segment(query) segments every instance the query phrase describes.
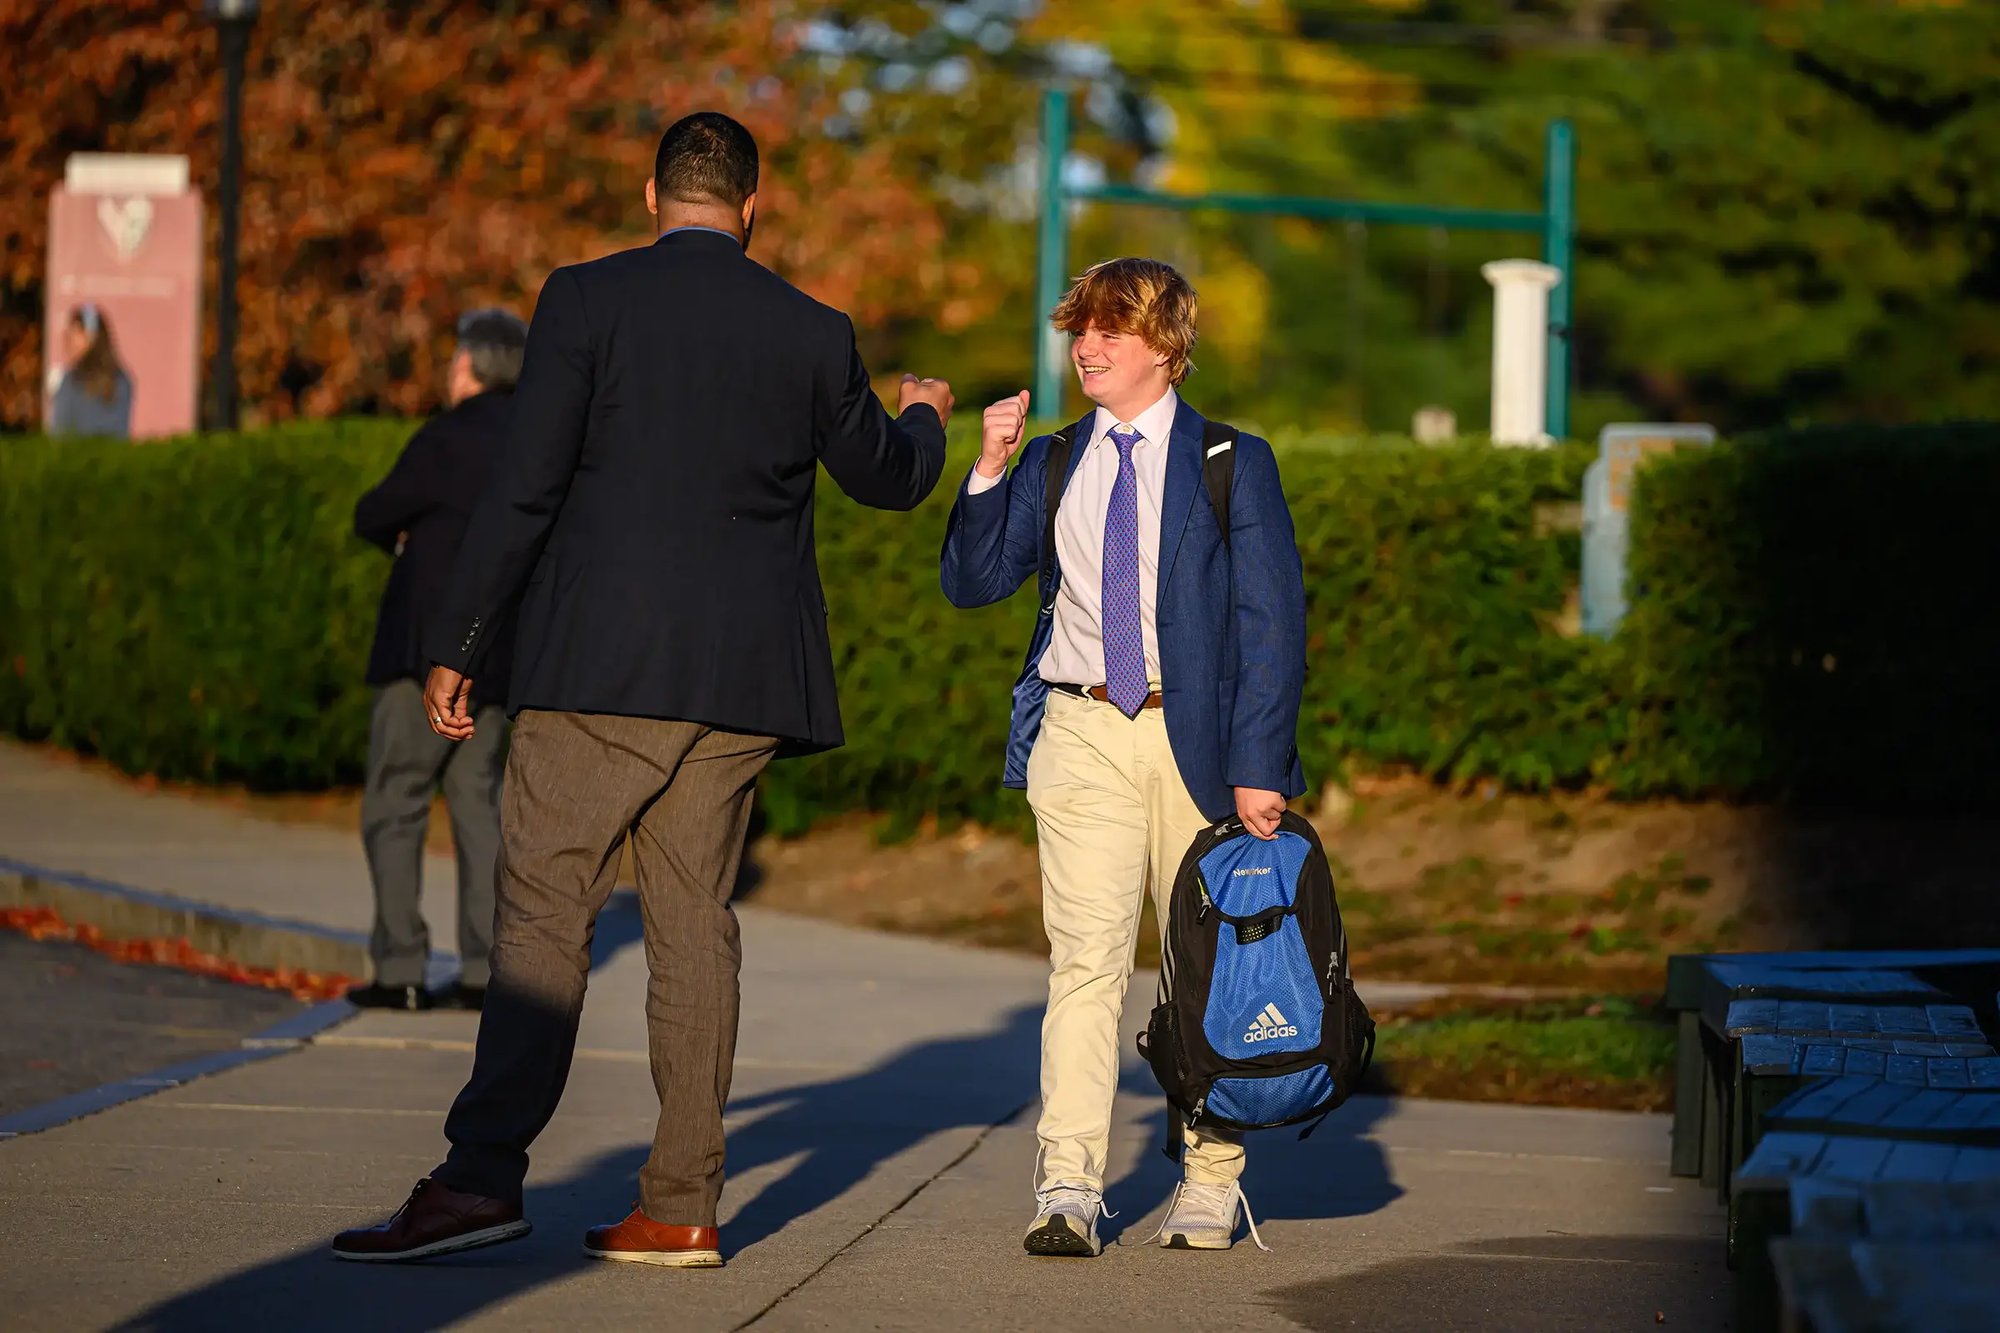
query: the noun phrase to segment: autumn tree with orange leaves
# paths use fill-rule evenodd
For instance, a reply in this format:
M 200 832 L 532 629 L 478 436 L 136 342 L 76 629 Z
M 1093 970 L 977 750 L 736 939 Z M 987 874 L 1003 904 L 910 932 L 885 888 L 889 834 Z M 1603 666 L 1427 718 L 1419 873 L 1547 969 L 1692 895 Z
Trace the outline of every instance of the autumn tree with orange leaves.
M 494 302 L 527 311 L 549 269 L 650 239 L 641 195 L 661 129 L 692 109 L 720 108 L 746 122 L 764 151 L 756 257 L 852 316 L 863 333 L 917 319 L 962 327 L 983 313 L 970 271 L 943 262 L 944 214 L 887 143 L 826 136 L 841 90 L 833 73 L 795 56 L 797 14 L 782 0 L 664 4 L 571 0 L 417 0 L 397 5 L 268 4 L 252 35 L 245 97 L 240 379 L 247 420 L 434 407 L 457 311 Z M 9 87 L 0 126 L 0 426 L 31 429 L 37 418 L 48 195 L 73 151 L 185 153 L 211 204 L 219 163 L 220 80 L 215 32 L 192 0 L 0 0 L 0 37 Z M 212 207 L 204 308 L 212 309 L 215 275 Z

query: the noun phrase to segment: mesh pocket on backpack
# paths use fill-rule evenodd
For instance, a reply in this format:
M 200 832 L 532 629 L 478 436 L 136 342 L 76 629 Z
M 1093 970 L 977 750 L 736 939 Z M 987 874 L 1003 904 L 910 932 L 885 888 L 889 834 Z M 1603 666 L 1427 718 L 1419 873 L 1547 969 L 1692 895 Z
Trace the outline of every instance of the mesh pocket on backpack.
M 1272 1125 L 1303 1117 L 1327 1102 L 1335 1093 L 1333 1077 L 1324 1065 L 1316 1066 L 1284 1075 L 1257 1077 L 1226 1076 L 1213 1080 L 1204 1108 L 1207 1113 L 1246 1125 Z
M 1246 1060 L 1265 1055 L 1307 1052 L 1320 1045 L 1324 1002 L 1297 917 L 1285 915 L 1273 932 L 1246 944 L 1238 942 L 1240 927 L 1226 921 L 1220 926 L 1203 1032 L 1211 1048 L 1227 1060 Z

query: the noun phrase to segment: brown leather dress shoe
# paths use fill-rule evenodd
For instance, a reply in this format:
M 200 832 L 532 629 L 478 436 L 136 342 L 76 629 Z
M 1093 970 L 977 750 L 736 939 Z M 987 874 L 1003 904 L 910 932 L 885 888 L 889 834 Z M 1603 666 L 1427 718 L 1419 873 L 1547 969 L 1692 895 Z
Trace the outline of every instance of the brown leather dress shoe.
M 333 1252 L 338 1259 L 367 1262 L 395 1262 L 419 1260 L 505 1242 L 528 1235 L 532 1225 L 524 1219 L 520 1205 L 453 1190 L 433 1178 L 419 1180 L 408 1200 L 390 1220 L 377 1226 L 344 1231 L 334 1239 Z
M 593 1258 L 680 1268 L 714 1268 L 723 1266 L 716 1227 L 669 1226 L 652 1220 L 636 1207 L 628 1217 L 617 1224 L 594 1227 L 586 1232 L 583 1248 Z

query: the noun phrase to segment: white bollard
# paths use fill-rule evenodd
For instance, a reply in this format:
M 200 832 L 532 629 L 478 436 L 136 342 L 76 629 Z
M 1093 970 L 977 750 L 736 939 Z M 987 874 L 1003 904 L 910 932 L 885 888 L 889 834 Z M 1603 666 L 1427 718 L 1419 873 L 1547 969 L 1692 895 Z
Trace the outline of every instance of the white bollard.
M 1547 446 L 1551 441 L 1545 430 L 1549 290 L 1561 279 L 1560 269 L 1524 258 L 1488 262 L 1480 270 L 1495 290 L 1491 402 L 1491 435 L 1494 444 Z

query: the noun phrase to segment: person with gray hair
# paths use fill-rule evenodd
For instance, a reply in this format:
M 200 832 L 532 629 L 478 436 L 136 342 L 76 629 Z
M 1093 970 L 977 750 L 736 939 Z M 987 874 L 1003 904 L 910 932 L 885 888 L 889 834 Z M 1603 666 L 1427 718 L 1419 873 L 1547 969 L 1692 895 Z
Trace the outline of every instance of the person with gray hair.
M 483 725 L 478 741 L 456 746 L 430 729 L 420 687 L 430 665 L 421 648 L 426 625 L 440 615 L 440 603 L 471 512 L 505 442 L 526 343 L 526 325 L 505 309 L 489 308 L 468 312 L 456 323 L 457 345 L 447 370 L 447 409 L 418 429 L 385 479 L 360 499 L 355 510 L 355 533 L 395 556 L 381 604 L 366 680 L 375 690 L 361 826 L 374 890 L 375 916 L 370 948 L 375 977 L 347 997 L 363 1007 L 421 1010 L 442 1003 L 477 1010 L 483 1003 L 492 938 L 506 696 L 511 658 L 511 626 L 504 627 L 497 667 L 480 680 L 475 705 Z M 450 991 L 435 995 L 425 986 L 430 937 L 420 906 L 425 845 L 433 794 L 443 788 L 458 861 L 460 978 Z

